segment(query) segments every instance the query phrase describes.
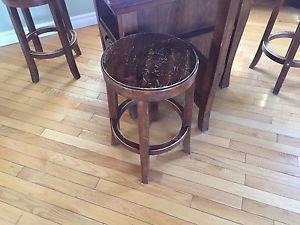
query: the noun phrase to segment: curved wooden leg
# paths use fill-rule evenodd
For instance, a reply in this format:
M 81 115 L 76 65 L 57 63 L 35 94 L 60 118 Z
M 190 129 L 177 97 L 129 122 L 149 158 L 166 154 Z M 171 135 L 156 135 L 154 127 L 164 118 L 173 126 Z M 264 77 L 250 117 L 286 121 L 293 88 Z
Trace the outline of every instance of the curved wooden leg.
M 22 50 L 26 60 L 31 76 L 32 81 L 33 83 L 37 83 L 39 80 L 39 75 L 37 67 L 33 57 L 31 56 L 30 51 L 30 47 L 27 41 L 25 33 L 19 16 L 18 12 L 16 8 L 8 7 L 7 8 L 10 16 L 16 33 Z
M 285 0 L 277 0 L 276 3 L 276 4 L 272 12 L 271 16 L 269 20 L 265 31 L 259 46 L 257 50 L 256 54 L 252 62 L 249 67 L 249 68 L 253 69 L 257 64 L 259 61 L 261 57 L 263 52 L 262 50 L 262 46 L 264 42 L 264 41 L 268 39 L 271 33 L 277 18 L 281 7 L 284 1 Z
M 193 110 L 193 106 L 194 88 L 195 86 L 194 83 L 190 89 L 186 91 L 185 96 L 185 101 L 184 114 L 183 125 L 184 127 L 188 127 L 188 132 L 183 142 L 183 147 L 184 152 L 189 154 L 191 153 L 190 146 L 191 128 L 192 116 Z
M 27 26 L 30 33 L 36 31 L 36 28 L 34 24 L 33 19 L 31 15 L 30 10 L 29 8 L 23 8 L 21 9 Z M 36 36 L 38 35 L 34 36 L 32 40 L 36 51 L 39 52 L 43 52 L 42 46 L 40 40 L 38 36 Z
M 288 51 L 286 55 L 286 60 L 284 64 L 281 72 L 277 80 L 276 84 L 274 88 L 273 93 L 277 95 L 279 92 L 285 79 L 293 61 L 300 45 L 300 23 L 299 23 L 293 39 L 289 47 Z
M 73 76 L 75 79 L 79 79 L 80 78 L 80 74 L 77 67 L 72 51 L 72 50 L 69 45 L 69 42 L 66 29 L 64 24 L 62 18 L 60 11 L 58 7 L 57 1 L 50 1 L 49 4 L 50 10 L 52 14 L 55 24 L 58 30 L 58 32 L 62 45 L 64 49 L 66 58 Z
M 113 133 L 112 129 L 113 121 L 115 121 L 117 118 L 118 99 L 117 93 L 115 93 L 108 85 L 107 87 L 107 96 L 109 111 L 110 120 L 111 132 L 111 144 L 114 145 L 118 144 L 118 142 Z
M 68 32 L 67 33 L 69 36 L 70 31 L 74 29 L 73 28 L 68 11 L 65 1 L 66 0 L 59 0 L 58 3 L 59 3 L 59 7 L 61 15 L 62 15 L 63 21 Z M 80 56 L 82 54 L 78 44 L 77 42 L 74 47 L 74 50 L 77 56 Z
M 137 104 L 138 114 L 139 135 L 139 149 L 141 164 L 141 173 L 142 183 L 146 184 L 148 183 L 149 163 L 149 104 L 146 102 L 139 101 Z

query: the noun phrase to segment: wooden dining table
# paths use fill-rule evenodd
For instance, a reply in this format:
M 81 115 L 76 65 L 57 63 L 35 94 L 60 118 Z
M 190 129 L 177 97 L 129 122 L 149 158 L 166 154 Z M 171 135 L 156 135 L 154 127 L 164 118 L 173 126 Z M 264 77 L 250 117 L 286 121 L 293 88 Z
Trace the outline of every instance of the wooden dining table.
M 94 0 L 95 7 L 97 15 L 103 48 L 105 49 L 115 41 L 127 35 L 140 32 L 165 33 L 174 35 L 192 43 L 201 55 L 202 65 L 196 84 L 194 100 L 199 109 L 198 126 L 201 131 L 206 131 L 209 126 L 209 119 L 215 94 L 219 87 L 224 88 L 228 87 L 230 82 L 230 76 L 233 63 L 252 5 L 252 0 Z

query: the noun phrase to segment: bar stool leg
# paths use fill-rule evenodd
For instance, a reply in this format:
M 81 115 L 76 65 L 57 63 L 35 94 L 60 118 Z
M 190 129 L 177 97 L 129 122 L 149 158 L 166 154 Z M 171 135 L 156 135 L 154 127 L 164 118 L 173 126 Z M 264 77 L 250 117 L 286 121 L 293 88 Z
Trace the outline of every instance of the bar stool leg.
M 67 8 L 65 1 L 66 0 L 58 0 L 59 7 L 63 20 L 63 21 L 68 32 L 68 35 L 72 29 L 73 31 L 73 28 Z M 77 42 L 74 47 L 74 50 L 77 56 L 80 56 L 82 54 L 78 44 Z
M 149 110 L 150 110 L 149 115 L 150 113 L 150 121 L 153 122 L 157 121 L 159 120 L 158 116 L 159 110 L 159 102 L 151 102 Z
M 137 104 L 138 115 L 139 135 L 139 151 L 140 155 L 141 165 L 142 183 L 147 184 L 148 184 L 149 163 L 149 103 L 141 101 L 140 100 Z
M 26 23 L 30 33 L 36 31 L 36 28 L 34 24 L 33 19 L 30 12 L 29 8 L 23 8 L 21 9 Z M 34 46 L 37 52 L 43 52 L 42 46 L 40 40 L 38 36 L 34 36 L 32 41 L 33 41 Z
M 288 51 L 286 55 L 286 59 L 280 74 L 278 78 L 275 86 L 273 90 L 273 92 L 276 96 L 278 94 L 286 77 L 289 70 L 297 52 L 300 45 L 300 23 L 299 23 L 293 39 L 289 47 Z
M 118 99 L 117 93 L 115 93 L 107 84 L 107 96 L 109 111 L 110 120 L 111 130 L 111 145 L 117 145 L 118 143 L 118 142 L 113 133 L 113 128 L 112 130 L 113 123 L 117 118 Z
M 10 16 L 16 33 L 22 50 L 26 60 L 31 76 L 32 81 L 33 83 L 37 83 L 39 80 L 39 75 L 37 67 L 33 57 L 31 56 L 30 51 L 30 47 L 27 41 L 25 33 L 19 16 L 18 12 L 16 8 L 8 7 L 7 8 Z
M 79 79 L 80 78 L 80 74 L 77 67 L 72 51 L 71 47 L 70 47 L 66 29 L 63 22 L 62 17 L 60 12 L 56 1 L 50 1 L 49 4 L 50 10 L 52 14 L 55 24 L 58 30 L 58 32 L 62 45 L 64 49 L 66 58 L 73 76 L 75 79 Z
M 186 91 L 185 96 L 185 102 L 184 113 L 183 126 L 185 127 L 189 127 L 188 132 L 183 142 L 183 149 L 185 153 L 190 154 L 191 152 L 190 147 L 191 129 L 192 118 L 193 108 L 193 104 L 195 83 Z
M 261 57 L 263 52 L 262 50 L 263 42 L 267 40 L 269 37 L 272 31 L 277 18 L 281 7 L 284 2 L 284 0 L 277 0 L 276 3 L 276 4 L 272 12 L 271 16 L 269 20 L 265 31 L 262 39 L 259 46 L 255 56 L 252 62 L 249 67 L 249 68 L 254 69 L 254 68 L 257 64 L 259 61 Z

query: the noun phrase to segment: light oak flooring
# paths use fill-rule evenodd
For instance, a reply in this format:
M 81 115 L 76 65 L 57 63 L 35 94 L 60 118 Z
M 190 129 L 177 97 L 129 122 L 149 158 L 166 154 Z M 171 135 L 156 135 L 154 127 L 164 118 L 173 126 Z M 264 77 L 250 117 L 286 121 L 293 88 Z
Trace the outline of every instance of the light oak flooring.
M 105 85 L 99 69 L 99 62 L 101 50 L 97 26 L 78 30 L 79 41 L 84 54 L 76 60 L 83 77 L 77 81 L 73 80 L 63 57 L 55 60 L 38 62 L 41 78 L 38 84 L 31 84 L 25 62 L 18 44 L 0 48 L 0 225 L 89 225 L 112 224 L 116 225 L 139 224 L 172 225 L 194 224 L 209 225 L 232 225 L 236 224 L 253 225 L 267 225 L 300 224 L 300 86 L 300 69 L 291 70 L 279 96 L 274 96 L 271 92 L 281 67 L 264 56 L 255 71 L 248 69 L 269 16 L 270 10 L 258 7 L 253 10 L 234 64 L 230 88 L 218 91 L 213 110 L 209 132 L 200 135 L 196 127 L 196 107 L 193 121 L 192 146 L 193 153 L 189 156 L 182 153 L 180 148 L 168 154 L 152 158 L 151 163 L 150 185 L 142 185 L 139 180 L 139 156 L 126 151 L 122 146 L 110 147 L 110 134 Z M 154 143 L 175 135 L 177 124 L 174 114 L 163 109 L 161 114 L 162 120 L 152 124 L 151 133 Z M 295 10 L 285 9 L 275 30 L 286 29 L 294 29 L 297 24 L 297 14 Z M 136 124 L 125 115 L 122 124 L 125 134 L 136 138 Z M 52 35 L 42 40 L 47 49 L 54 49 L 57 45 L 57 39 Z M 277 41 L 274 47 L 282 53 L 287 47 L 287 42 Z

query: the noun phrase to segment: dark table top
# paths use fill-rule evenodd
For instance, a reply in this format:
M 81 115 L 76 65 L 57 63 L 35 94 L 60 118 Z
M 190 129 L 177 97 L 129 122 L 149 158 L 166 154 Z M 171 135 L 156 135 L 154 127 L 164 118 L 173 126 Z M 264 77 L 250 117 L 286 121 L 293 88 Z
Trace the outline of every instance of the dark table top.
M 115 14 L 128 13 L 136 10 L 141 7 L 145 7 L 145 6 L 149 7 L 172 2 L 177 0 L 105 0 L 105 1 L 107 4 Z

